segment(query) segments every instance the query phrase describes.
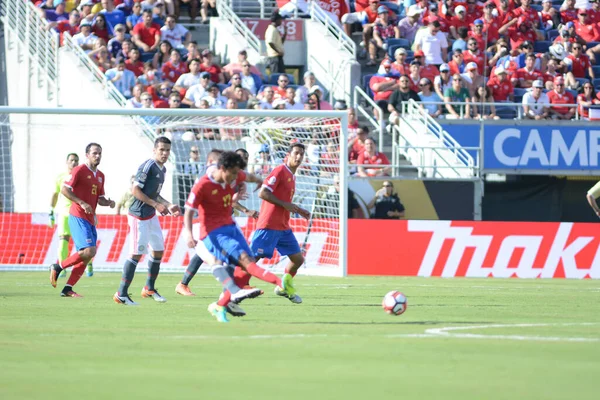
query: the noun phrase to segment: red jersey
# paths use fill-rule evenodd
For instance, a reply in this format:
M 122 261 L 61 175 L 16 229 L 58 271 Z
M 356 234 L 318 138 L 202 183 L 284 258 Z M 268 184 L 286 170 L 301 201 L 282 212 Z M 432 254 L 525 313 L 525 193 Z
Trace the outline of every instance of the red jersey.
M 465 51 L 467 52 L 463 52 L 463 59 L 465 63 L 474 62 L 477 64 L 479 74 L 482 75 L 484 74 L 484 54 L 483 52 L 477 53 L 473 53 L 469 51 Z
M 458 32 L 458 28 L 463 27 L 467 28 L 468 29 L 470 25 L 470 20 L 465 17 L 465 18 L 461 20 L 461 19 L 456 16 L 454 16 L 450 18 L 450 26 L 454 26 Z
M 508 32 L 508 36 L 511 45 L 511 49 L 517 49 L 526 41 L 535 42 L 537 39 L 537 37 L 534 29 L 528 29 L 525 33 L 515 28 L 511 27 Z
M 95 218 L 95 212 L 99 197 L 104 197 L 104 188 L 105 178 L 103 173 L 97 169 L 95 172 L 90 169 L 87 164 L 83 164 L 74 168 L 64 184 L 72 190 L 74 195 L 86 203 L 89 204 L 94 212 L 91 214 L 86 214 L 82 207 L 75 202 L 71 202 L 71 205 L 69 213 L 75 217 L 84 219 L 94 225 L 96 225 Z
M 144 64 L 143 62 L 139 60 L 135 62 L 133 62 L 129 59 L 125 61 L 125 68 L 130 71 L 133 72 L 136 77 L 138 77 L 144 74 Z
M 578 10 L 576 9 L 568 9 L 560 12 L 561 18 L 561 22 L 564 24 L 573 21 L 573 22 L 578 20 Z
M 380 83 L 388 82 L 393 81 L 397 81 L 399 77 L 393 76 L 388 77 L 384 76 L 376 76 L 371 77 L 369 82 L 369 86 L 373 92 L 375 101 L 383 100 L 387 101 L 394 90 L 380 91 L 379 92 L 374 89 L 374 85 Z
M 600 40 L 600 29 L 597 24 L 590 23 L 588 18 L 588 23 L 584 24 L 579 23 L 579 21 L 575 21 L 574 25 L 575 27 L 576 34 L 580 36 L 584 41 L 589 42 L 596 41 Z
M 63 36 L 64 32 L 67 32 L 72 36 L 78 33 L 80 28 L 76 26 L 74 27 L 70 25 L 68 20 L 62 20 L 57 23 L 57 25 L 55 28 L 60 34 L 60 40 L 61 46 L 63 43 Z
M 586 71 L 590 68 L 591 64 L 588 56 L 582 53 L 578 58 L 571 54 L 570 54 L 565 58 L 566 64 L 572 64 L 570 69 L 573 74 L 576 78 L 586 78 Z
M 156 43 L 156 35 L 158 35 L 158 40 L 160 40 L 161 33 L 160 29 L 160 25 L 156 24 L 157 23 L 152 23 L 150 27 L 146 27 L 143 22 L 139 22 L 139 23 L 135 25 L 132 31 L 134 35 L 139 35 L 141 41 L 147 45 L 151 47 Z
M 421 68 L 420 72 L 420 76 L 423 77 L 427 78 L 432 82 L 434 81 L 435 77 L 439 75 L 440 73 L 438 68 L 437 68 L 433 65 L 426 65 Z M 419 91 L 421 90 L 417 90 L 417 94 Z
M 263 187 L 272 192 L 275 197 L 282 201 L 291 202 L 295 192 L 295 176 L 285 163 L 273 169 L 266 179 L 264 180 Z M 257 229 L 286 230 L 290 229 L 289 222 L 290 216 L 290 212 L 284 208 L 268 202 L 264 200 L 261 205 L 258 222 L 257 223 Z
M 240 171 L 236 180 L 231 185 L 226 185 L 213 181 L 208 172 L 194 184 L 186 202 L 186 206 L 191 208 L 198 209 L 200 225 L 200 240 L 204 239 L 211 232 L 221 227 L 234 224 L 232 215 L 233 209 L 233 195 L 236 193 L 238 185 L 246 179 L 246 172 Z
M 389 160 L 384 153 L 376 152 L 374 156 L 371 157 L 365 150 L 359 156 L 357 160 L 357 165 L 361 166 L 368 165 L 379 166 L 386 165 L 390 164 Z M 365 172 L 370 176 L 374 176 L 376 172 L 381 168 L 379 167 L 370 168 L 367 166 L 365 166 Z
M 221 68 L 219 66 L 212 64 L 209 66 L 204 65 L 206 64 L 201 64 L 200 67 L 200 72 L 208 72 L 210 75 L 210 80 L 215 83 L 219 83 L 219 76 L 221 72 Z
M 495 101 L 505 101 L 508 99 L 509 95 L 513 93 L 514 89 L 511 83 L 510 79 L 505 79 L 502 83 L 495 77 L 491 78 L 487 84 L 491 91 L 491 93 Z
M 394 61 L 391 66 L 391 70 L 394 71 L 398 72 L 399 75 L 405 75 L 409 73 L 410 72 L 408 63 L 401 64 L 396 61 Z
M 528 22 L 532 26 L 536 26 L 536 24 L 539 20 L 538 11 L 530 7 L 528 9 L 524 9 L 522 6 L 515 9 L 509 13 L 505 16 L 503 24 L 509 23 L 512 19 L 519 18 L 522 20 L 518 24 L 524 22 Z
M 167 61 L 169 62 L 164 63 L 161 69 L 162 71 L 162 78 L 170 81 L 173 83 L 175 83 L 181 75 L 188 72 L 188 68 L 187 64 L 183 62 L 179 62 L 178 66 L 174 66 L 171 61 Z
M 579 115 L 584 118 L 589 118 L 589 105 L 588 107 L 584 107 L 581 103 L 583 101 L 590 101 L 593 103 L 592 104 L 596 105 L 600 104 L 600 100 L 596 98 L 593 98 L 590 100 L 587 99 L 585 94 L 582 93 L 577 96 L 577 100 Z
M 547 93 L 551 105 L 552 104 L 574 104 L 575 100 L 572 94 L 566 91 L 562 94 L 558 94 L 555 89 Z M 570 107 L 566 106 L 557 106 L 551 108 L 561 114 L 566 114 L 570 111 Z
M 488 43 L 492 43 L 496 41 L 499 37 L 499 30 L 502 26 L 500 17 L 494 17 L 490 20 L 486 20 L 484 16 L 483 19 L 484 25 L 483 32 L 488 32 Z
M 523 79 L 527 81 L 533 81 L 544 78 L 541 72 L 537 70 L 529 71 L 525 68 L 521 68 L 517 70 L 515 75 L 517 79 Z
M 593 23 L 597 24 L 600 23 L 600 11 L 596 11 L 592 9 L 588 9 L 587 11 L 588 15 L 587 20 L 589 23 Z

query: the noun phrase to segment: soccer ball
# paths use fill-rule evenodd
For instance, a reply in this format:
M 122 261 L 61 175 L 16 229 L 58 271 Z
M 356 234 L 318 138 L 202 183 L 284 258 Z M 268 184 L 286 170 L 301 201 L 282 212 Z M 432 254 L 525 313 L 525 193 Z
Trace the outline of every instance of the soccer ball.
M 401 315 L 406 311 L 407 307 L 407 300 L 406 296 L 402 293 L 398 291 L 389 291 L 384 297 L 382 302 L 382 306 L 385 311 L 389 314 L 394 315 Z

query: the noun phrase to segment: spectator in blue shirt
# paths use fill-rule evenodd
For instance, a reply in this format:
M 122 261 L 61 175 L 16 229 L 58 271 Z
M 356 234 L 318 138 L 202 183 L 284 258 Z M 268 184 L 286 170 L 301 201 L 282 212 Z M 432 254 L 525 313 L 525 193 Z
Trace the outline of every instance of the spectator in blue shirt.
M 99 12 L 105 16 L 105 19 L 110 28 L 113 29 L 116 25 L 121 24 L 126 24 L 126 19 L 125 15 L 122 11 L 115 8 L 113 0 L 102 0 L 101 4 L 105 8 Z
M 142 21 L 143 19 L 142 11 L 142 7 L 140 3 L 138 2 L 133 3 L 132 12 L 126 19 L 126 24 L 129 31 L 131 31 L 135 25 Z
M 49 22 L 57 22 L 63 20 L 68 20 L 70 15 L 66 12 L 64 0 L 53 0 L 54 9 L 44 8 L 40 9 L 42 17 L 46 19 Z

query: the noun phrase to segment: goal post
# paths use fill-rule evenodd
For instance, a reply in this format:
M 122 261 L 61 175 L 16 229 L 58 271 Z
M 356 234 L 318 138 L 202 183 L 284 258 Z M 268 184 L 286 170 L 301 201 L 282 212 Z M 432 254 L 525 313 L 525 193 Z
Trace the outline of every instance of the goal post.
M 0 238 L 0 270 L 42 270 L 57 259 L 58 228 L 49 226 L 50 201 L 58 174 L 66 171 L 66 157 L 68 153 L 78 153 L 81 163 L 85 162 L 85 144 L 96 141 L 104 147 L 100 168 L 106 176 L 106 194 L 118 202 L 129 189 L 131 177 L 143 161 L 151 157 L 153 140 L 163 135 L 172 139 L 172 149 L 162 196 L 182 206 L 194 181 L 204 170 L 207 154 L 213 149 L 232 151 L 243 149 L 249 153 L 248 170 L 264 179 L 271 169 L 282 163 L 290 143 L 299 142 L 306 146 L 305 160 L 297 172 L 294 202 L 312 212 L 309 221 L 292 215 L 291 227 L 306 255 L 306 264 L 300 270 L 300 274 L 346 276 L 347 254 L 347 200 L 348 152 L 347 113 L 343 111 L 140 109 L 67 109 L 0 107 Z M 112 209 L 98 206 L 98 252 L 94 264 L 97 271 L 119 271 L 127 255 L 129 237 L 124 207 L 119 215 Z M 165 238 L 165 255 L 162 271 L 182 272 L 193 252 L 185 246 L 182 217 L 159 217 Z M 241 202 L 249 209 L 260 210 L 260 201 L 256 184 L 248 184 L 249 198 Z M 236 213 L 236 221 L 248 240 L 256 225 L 256 220 Z M 276 255 L 273 259 L 260 262 L 277 273 L 286 265 L 286 258 Z

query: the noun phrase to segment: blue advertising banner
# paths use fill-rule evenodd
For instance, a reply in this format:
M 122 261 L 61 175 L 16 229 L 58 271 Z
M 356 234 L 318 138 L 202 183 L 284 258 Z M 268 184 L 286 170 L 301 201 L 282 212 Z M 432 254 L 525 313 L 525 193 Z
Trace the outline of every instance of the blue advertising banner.
M 600 129 L 590 125 L 569 126 L 533 125 L 506 125 L 486 124 L 484 129 L 483 158 L 484 169 L 488 171 L 496 171 L 508 173 L 517 171 L 535 173 L 535 171 L 561 171 L 565 173 L 589 173 L 594 170 L 598 170 L 600 158 Z M 479 146 L 479 125 L 453 125 L 445 124 L 444 129 L 454 137 L 462 146 Z

